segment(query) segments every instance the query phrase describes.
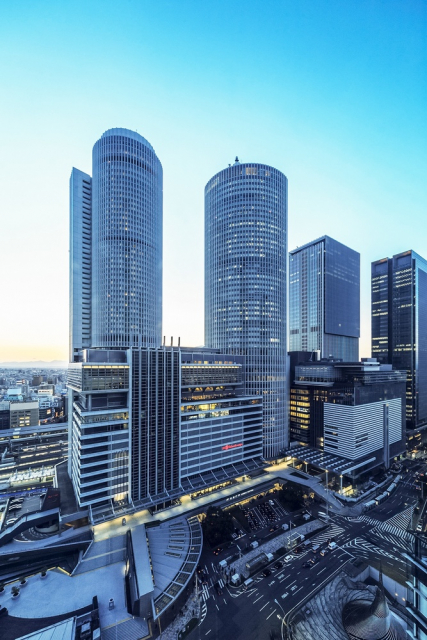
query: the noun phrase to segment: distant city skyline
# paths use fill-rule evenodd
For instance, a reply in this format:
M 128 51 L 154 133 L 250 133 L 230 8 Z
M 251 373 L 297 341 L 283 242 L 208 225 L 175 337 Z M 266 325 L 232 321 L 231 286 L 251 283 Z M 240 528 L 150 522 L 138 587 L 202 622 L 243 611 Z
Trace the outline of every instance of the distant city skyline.
M 361 329 L 360 356 L 370 356 L 370 262 L 409 250 L 426 255 L 427 166 L 426 81 L 427 53 L 423 44 L 427 10 L 424 2 L 412 0 L 402 3 L 319 2 L 314 5 L 271 3 L 259 14 L 259 4 L 248 2 L 232 11 L 223 0 L 195 12 L 192 3 L 148 4 L 131 0 L 122 6 L 77 2 L 72 7 L 45 2 L 22 7 L 14 4 L 2 8 L 0 50 L 10 61 L 3 75 L 2 161 L 0 207 L 2 213 L 0 265 L 4 310 L 0 324 L 0 362 L 68 359 L 68 182 L 70 165 L 91 173 L 91 145 L 106 130 L 117 126 L 135 130 L 150 141 L 162 163 L 164 181 L 163 334 L 191 347 L 203 344 L 203 192 L 206 181 L 238 156 L 242 162 L 270 164 L 289 177 L 289 251 L 325 234 L 361 253 Z

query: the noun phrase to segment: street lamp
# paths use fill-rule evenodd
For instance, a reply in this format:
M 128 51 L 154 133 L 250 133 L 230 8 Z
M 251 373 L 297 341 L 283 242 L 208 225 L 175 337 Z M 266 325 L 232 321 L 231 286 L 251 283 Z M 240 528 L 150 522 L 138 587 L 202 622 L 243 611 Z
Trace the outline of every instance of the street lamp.
M 284 628 L 286 627 L 285 618 L 285 612 L 282 606 L 278 601 L 279 600 L 275 599 L 274 602 L 279 606 L 281 610 L 283 615 L 282 619 L 281 628 L 281 632 L 282 640 L 284 640 Z

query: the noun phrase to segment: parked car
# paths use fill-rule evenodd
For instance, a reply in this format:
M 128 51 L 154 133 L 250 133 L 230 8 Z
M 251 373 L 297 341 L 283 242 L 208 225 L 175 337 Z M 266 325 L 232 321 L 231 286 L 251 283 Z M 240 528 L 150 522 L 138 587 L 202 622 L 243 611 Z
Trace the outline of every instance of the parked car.
M 280 561 L 279 561 L 275 563 L 274 567 L 277 569 L 281 569 L 283 567 L 283 563 Z
M 265 577 L 269 577 L 271 575 L 271 571 L 269 569 L 265 569 L 262 573 L 263 576 Z
M 312 565 L 312 563 L 308 561 L 307 561 L 302 564 L 303 569 L 304 568 L 310 568 Z

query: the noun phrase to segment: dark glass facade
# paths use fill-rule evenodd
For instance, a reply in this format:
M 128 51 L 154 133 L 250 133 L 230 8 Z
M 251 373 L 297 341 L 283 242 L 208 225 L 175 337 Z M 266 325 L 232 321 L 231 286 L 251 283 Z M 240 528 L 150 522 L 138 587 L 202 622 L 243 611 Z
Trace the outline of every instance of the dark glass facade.
M 372 263 L 371 268 L 371 308 L 372 328 L 371 351 L 372 357 L 374 357 L 383 364 L 392 363 L 391 326 L 391 318 L 390 307 L 392 295 L 392 260 L 384 259 Z
M 394 368 L 407 370 L 406 407 L 406 418 L 407 428 L 412 429 L 427 425 L 427 261 L 411 250 L 403 253 L 372 263 L 372 354 L 381 358 L 381 361 L 391 363 Z
M 131 496 L 134 503 L 148 499 L 155 502 L 167 501 L 179 492 L 179 431 L 180 409 L 180 352 L 176 349 L 132 349 L 131 435 L 132 466 L 131 471 Z
M 350 361 L 358 361 L 358 344 L 360 333 L 360 254 L 327 236 L 321 238 L 290 252 L 289 305 L 290 340 L 290 351 L 319 351 L 321 357 L 332 357 Z

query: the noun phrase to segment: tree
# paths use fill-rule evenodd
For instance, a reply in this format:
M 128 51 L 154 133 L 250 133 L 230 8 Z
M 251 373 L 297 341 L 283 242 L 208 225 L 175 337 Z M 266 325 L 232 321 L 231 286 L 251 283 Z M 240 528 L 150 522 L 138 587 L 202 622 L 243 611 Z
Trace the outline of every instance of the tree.
M 215 506 L 210 506 L 207 510 L 204 518 L 202 522 L 202 527 L 204 535 L 211 546 L 216 546 L 231 539 L 234 528 L 233 520 L 230 513 Z
M 295 510 L 302 506 L 305 494 L 305 487 L 294 483 L 289 482 L 284 484 L 278 493 L 278 497 L 281 502 L 286 504 L 291 510 Z

